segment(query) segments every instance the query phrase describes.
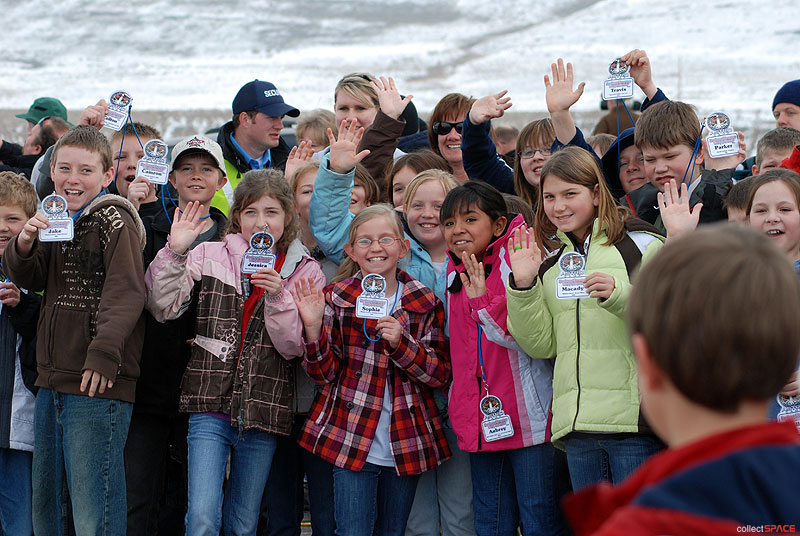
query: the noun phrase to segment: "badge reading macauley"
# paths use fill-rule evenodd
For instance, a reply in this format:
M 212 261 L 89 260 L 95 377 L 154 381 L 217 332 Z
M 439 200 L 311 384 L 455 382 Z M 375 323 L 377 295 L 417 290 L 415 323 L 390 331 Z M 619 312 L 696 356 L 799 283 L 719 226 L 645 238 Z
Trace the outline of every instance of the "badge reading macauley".
M 514 431 L 510 416 L 504 413 L 502 409 L 502 404 L 499 398 L 493 395 L 488 394 L 480 400 L 480 411 L 484 416 L 482 422 L 482 430 L 485 441 L 489 442 L 502 439 L 513 436 Z
M 362 279 L 362 294 L 356 299 L 356 317 L 367 319 L 379 319 L 389 314 L 389 305 L 388 300 L 385 296 L 386 284 L 385 278 L 379 274 L 374 273 L 366 275 Z
M 154 139 L 147 142 L 144 147 L 144 157 L 138 161 L 136 176 L 144 176 L 150 183 L 162 185 L 168 182 L 169 168 L 167 164 L 168 145 L 160 139 Z
M 585 257 L 576 252 L 568 252 L 563 255 L 559 261 L 559 266 L 561 270 L 560 276 L 556 280 L 556 296 L 560 299 L 572 299 L 587 298 L 591 296 L 587 293 L 584 286 L 585 272 Z
M 706 139 L 710 158 L 718 158 L 737 155 L 739 151 L 739 146 L 738 135 L 731 126 L 729 116 L 722 112 L 714 112 L 705 119 L 705 125 L 710 132 Z
M 119 131 L 124 127 L 132 100 L 131 95 L 125 91 L 120 90 L 112 93 L 108 102 L 108 111 L 105 116 L 103 126 L 114 130 Z
M 74 223 L 67 210 L 67 202 L 65 198 L 56 194 L 51 194 L 44 198 L 42 202 L 42 209 L 48 221 L 48 228 L 39 230 L 39 238 L 42 242 L 65 241 L 72 240 L 74 235 Z
M 634 80 L 629 74 L 630 67 L 623 62 L 621 58 L 617 58 L 610 64 L 609 69 L 610 76 L 604 81 L 603 98 L 605 100 L 625 99 L 633 97 L 634 87 Z
M 274 243 L 274 237 L 266 231 L 254 233 L 250 239 L 250 247 L 243 256 L 241 270 L 243 274 L 254 274 L 260 269 L 274 269 L 276 258 L 272 251 Z
M 777 400 L 781 408 L 777 416 L 777 420 L 780 422 L 794 422 L 799 432 L 800 432 L 800 396 L 789 397 L 791 396 L 778 395 Z

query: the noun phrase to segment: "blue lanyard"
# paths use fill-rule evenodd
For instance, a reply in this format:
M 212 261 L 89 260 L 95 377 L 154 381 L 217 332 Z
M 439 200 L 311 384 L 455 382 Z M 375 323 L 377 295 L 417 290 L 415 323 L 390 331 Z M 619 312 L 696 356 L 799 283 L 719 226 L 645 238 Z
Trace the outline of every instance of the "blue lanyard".
M 165 197 L 169 197 L 172 205 L 179 210 L 182 215 L 183 212 L 175 202 L 170 193 L 169 188 L 167 188 L 165 184 L 161 184 L 161 195 L 162 207 L 170 225 L 172 225 L 172 221 L 167 210 L 165 203 Z M 202 220 L 207 219 L 211 216 L 210 212 L 208 215 L 200 218 Z
M 478 330 L 478 353 L 482 379 L 484 389 L 488 396 L 489 392 L 487 377 L 485 373 L 484 362 L 482 356 L 482 345 L 481 341 L 482 337 L 482 328 L 480 324 L 477 324 Z
M 366 319 L 364 319 L 362 327 L 365 337 L 369 340 L 373 342 L 377 342 L 381 339 L 380 334 L 377 339 L 373 339 L 367 334 L 366 327 Z M 395 298 L 392 307 L 389 312 L 390 316 L 393 312 L 397 303 L 400 292 L 400 287 L 398 283 L 398 287 L 395 294 Z
M 130 112 L 132 108 L 132 103 L 128 108 L 128 112 L 125 123 L 123 126 L 122 131 L 123 132 L 120 145 L 120 154 L 122 151 L 122 147 L 124 143 L 126 132 L 126 126 L 130 123 L 136 136 L 141 148 L 144 149 L 143 145 L 131 117 Z M 118 159 L 115 171 L 114 180 L 115 182 L 118 175 L 118 171 L 120 159 Z
M 72 218 L 73 222 L 77 222 L 77 221 L 79 217 L 88 205 L 93 201 L 104 194 L 103 190 L 99 193 L 82 208 L 72 216 Z
M 686 170 L 683 177 L 681 184 L 686 182 L 687 175 L 694 166 L 697 156 L 699 153 L 702 137 L 702 132 L 706 125 L 701 125 L 701 129 L 700 134 L 695 144 L 691 157 L 689 165 Z M 689 180 L 687 184 L 687 189 L 691 185 L 693 178 L 690 174 L 689 176 Z

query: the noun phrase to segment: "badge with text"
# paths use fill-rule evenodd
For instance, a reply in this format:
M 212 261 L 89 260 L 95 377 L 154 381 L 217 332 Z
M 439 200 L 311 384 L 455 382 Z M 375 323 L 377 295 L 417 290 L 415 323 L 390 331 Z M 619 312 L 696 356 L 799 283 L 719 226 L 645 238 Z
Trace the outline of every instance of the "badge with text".
M 243 256 L 241 270 L 243 274 L 253 274 L 257 272 L 261 269 L 274 269 L 276 258 L 272 250 L 274 243 L 274 237 L 266 231 L 262 231 L 253 234 L 250 239 L 250 246 Z
M 389 315 L 389 304 L 388 300 L 385 296 L 386 286 L 386 281 L 384 277 L 379 274 L 372 273 L 363 277 L 361 285 L 362 287 L 362 294 L 356 299 L 356 317 L 367 319 L 379 319 Z
M 609 69 L 610 76 L 605 80 L 603 90 L 603 99 L 607 100 L 624 99 L 633 97 L 634 91 L 634 80 L 629 74 L 630 67 L 623 62 L 621 58 L 617 58 L 610 64 Z
M 42 242 L 63 241 L 68 241 L 73 239 L 74 233 L 74 223 L 67 209 L 67 202 L 65 198 L 56 194 L 51 194 L 44 198 L 42 202 L 42 210 L 48 221 L 48 229 L 39 229 L 39 238 Z
M 559 276 L 556 280 L 556 296 L 560 299 L 577 299 L 591 297 L 584 287 L 585 271 L 585 257 L 577 252 L 567 252 L 559 259 L 559 265 L 561 272 Z
M 169 167 L 167 164 L 168 145 L 160 139 L 154 139 L 147 142 L 144 147 L 144 155 L 139 161 L 137 167 L 136 176 L 144 176 L 150 183 L 162 185 L 168 183 Z
M 781 408 L 777 416 L 777 420 L 780 422 L 794 422 L 799 432 L 800 432 L 800 396 L 795 396 L 791 397 L 782 395 L 778 395 L 777 400 Z
M 738 135 L 731 126 L 729 116 L 722 112 L 715 112 L 705 118 L 705 125 L 709 130 L 709 134 L 706 139 L 710 158 L 718 158 L 737 155 L 739 151 L 739 146 Z
M 120 90 L 112 93 L 108 101 L 108 111 L 105 116 L 104 121 L 104 126 L 114 130 L 119 131 L 124 127 L 129 112 L 129 108 L 132 101 L 131 95 L 125 91 Z
M 493 395 L 488 394 L 480 400 L 480 411 L 484 415 L 481 426 L 485 441 L 489 442 L 507 438 L 513 436 L 514 431 L 510 416 L 504 413 L 502 409 L 502 404 L 499 398 Z

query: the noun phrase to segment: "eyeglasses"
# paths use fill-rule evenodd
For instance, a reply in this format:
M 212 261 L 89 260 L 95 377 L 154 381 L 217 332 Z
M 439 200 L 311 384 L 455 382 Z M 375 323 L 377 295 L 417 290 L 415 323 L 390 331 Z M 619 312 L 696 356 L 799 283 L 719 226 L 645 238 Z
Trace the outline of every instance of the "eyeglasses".
M 529 159 L 534 157 L 537 152 L 541 153 L 544 157 L 550 156 L 551 152 L 549 147 L 541 147 L 537 148 L 530 148 L 525 150 L 520 153 L 521 158 L 525 159 Z
M 457 134 L 462 134 L 463 122 L 455 122 L 437 121 L 433 123 L 432 128 L 433 133 L 439 135 L 447 135 L 455 127 Z
M 375 240 L 366 238 L 358 239 L 355 243 L 356 246 L 362 249 L 366 249 L 370 247 L 373 242 L 377 242 L 380 246 L 385 247 L 392 245 L 396 241 L 401 239 L 397 238 L 394 238 L 386 236 Z

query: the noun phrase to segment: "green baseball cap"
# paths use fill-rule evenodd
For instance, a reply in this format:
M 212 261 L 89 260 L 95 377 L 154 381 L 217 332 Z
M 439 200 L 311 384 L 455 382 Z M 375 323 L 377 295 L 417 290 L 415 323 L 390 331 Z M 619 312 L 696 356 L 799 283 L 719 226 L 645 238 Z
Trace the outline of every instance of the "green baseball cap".
M 67 122 L 67 110 L 60 100 L 48 97 L 40 97 L 35 100 L 26 113 L 16 115 L 16 117 L 23 119 L 31 123 L 35 124 L 45 117 L 58 117 Z

